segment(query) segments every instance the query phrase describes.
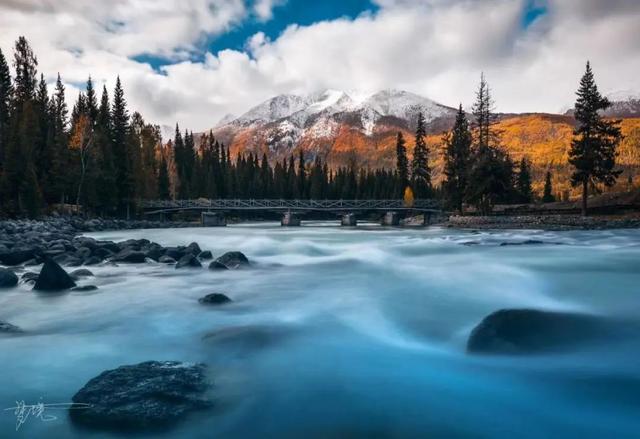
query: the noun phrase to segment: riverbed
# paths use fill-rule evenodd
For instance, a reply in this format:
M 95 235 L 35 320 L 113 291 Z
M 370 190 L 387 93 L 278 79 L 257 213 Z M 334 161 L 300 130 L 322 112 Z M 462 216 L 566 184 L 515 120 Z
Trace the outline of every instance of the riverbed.
M 118 241 L 143 237 L 167 246 L 194 242 L 218 255 L 231 250 L 243 251 L 253 264 L 249 270 L 210 271 L 205 268 L 178 270 L 160 263 L 90 267 L 96 276 L 85 282 L 99 286 L 95 292 L 33 293 L 26 284 L 0 293 L 0 318 L 24 328 L 25 335 L 0 337 L 2 368 L 0 379 L 0 408 L 15 406 L 15 402 L 67 403 L 78 389 L 104 370 L 149 360 L 171 360 L 207 363 L 212 374 L 214 409 L 188 416 L 173 429 L 150 433 L 149 437 L 539 437 L 638 437 L 640 433 L 640 342 L 591 343 L 565 352 L 517 356 L 471 355 L 464 350 L 469 333 L 486 315 L 503 308 L 528 308 L 589 313 L 640 323 L 640 230 L 580 231 L 493 230 L 467 231 L 442 228 L 388 229 L 373 224 L 344 229 L 328 223 L 308 223 L 296 229 L 261 223 L 212 228 L 134 230 L 92 233 L 93 238 Z M 0 437 L 111 438 L 123 435 L 76 429 L 64 411 L 50 412 L 57 420 L 28 419 L 17 431 L 13 411 L 0 412 Z M 218 307 L 205 307 L 197 299 L 212 292 L 224 292 L 234 302 Z

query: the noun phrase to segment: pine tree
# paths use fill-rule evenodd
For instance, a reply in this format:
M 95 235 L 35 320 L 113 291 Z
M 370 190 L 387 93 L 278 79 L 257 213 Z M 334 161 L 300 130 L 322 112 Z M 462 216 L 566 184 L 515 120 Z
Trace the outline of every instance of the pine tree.
M 65 195 L 67 188 L 71 185 L 70 176 L 68 170 L 70 164 L 68 144 L 68 110 L 65 99 L 65 88 L 58 73 L 55 90 L 50 103 L 50 121 L 48 135 L 49 151 L 51 155 L 49 159 L 48 167 L 43 186 L 46 201 L 50 203 L 64 202 Z
M 622 171 L 615 168 L 617 154 L 616 150 L 622 139 L 620 127 L 620 121 L 610 121 L 603 118 L 599 112 L 608 108 L 611 104 L 608 99 L 602 96 L 598 90 L 590 64 L 588 61 L 585 73 L 582 78 L 577 93 L 578 97 L 575 106 L 575 118 L 577 123 L 569 154 L 569 163 L 575 168 L 571 178 L 571 184 L 575 187 L 582 186 L 582 215 L 587 216 L 587 201 L 589 185 L 597 189 L 597 183 L 608 187 L 613 186 Z
M 95 125 L 95 135 L 97 164 L 96 187 L 97 207 L 102 214 L 111 213 L 118 207 L 118 191 L 116 183 L 116 173 L 113 149 L 113 127 L 111 113 L 111 107 L 106 86 L 103 86 L 99 108 Z
M 417 198 L 425 198 L 429 196 L 431 192 L 431 174 L 428 162 L 428 150 L 425 139 L 426 135 L 426 123 L 422 112 L 419 112 L 415 137 L 415 144 L 412 163 L 412 179 L 413 191 Z
M 398 131 L 396 139 L 396 167 L 398 176 L 399 184 L 399 191 L 398 195 L 403 196 L 405 189 L 409 184 L 409 175 L 408 162 L 406 150 L 406 143 L 403 136 L 401 132 Z
M 19 213 L 27 212 L 31 217 L 38 213 L 41 203 L 41 194 L 37 178 L 34 157 L 35 153 L 34 148 L 38 143 L 41 134 L 36 106 L 37 60 L 25 37 L 19 37 L 15 45 L 14 58 L 15 75 L 14 92 L 10 110 L 9 138 L 7 144 L 4 168 L 1 187 L 9 211 Z
M 93 85 L 92 81 L 91 76 L 89 76 L 86 85 L 86 89 L 85 93 L 86 99 L 85 101 L 86 105 L 86 113 L 90 120 L 93 126 L 95 124 L 98 117 L 98 111 L 99 113 L 97 98 Z
M 160 164 L 159 168 L 158 181 L 158 195 L 161 200 L 166 200 L 170 199 L 170 187 L 169 176 L 168 172 L 167 163 L 163 154 Z
M 118 202 L 121 210 L 127 209 L 130 205 L 131 201 L 133 188 L 132 187 L 131 168 L 129 151 L 130 143 L 130 133 L 129 116 L 122 86 L 119 76 L 118 75 L 115 88 L 111 116 L 112 130 L 113 152 Z
M 523 157 L 520 162 L 519 166 L 519 170 L 517 180 L 516 189 L 518 194 L 519 202 L 526 203 L 531 203 L 533 199 L 533 193 L 531 185 L 531 180 L 530 167 L 529 163 L 526 158 Z
M 11 80 L 10 72 L 8 64 L 1 49 L 0 50 L 0 176 L 4 166 L 5 153 L 9 139 L 9 130 L 10 108 L 11 102 L 13 95 L 13 86 Z
M 555 196 L 553 195 L 552 180 L 551 172 L 547 171 L 545 178 L 545 182 L 543 196 L 542 200 L 544 203 L 548 203 L 556 201 L 555 200 Z
M 462 106 L 460 104 L 452 131 L 444 136 L 445 149 L 444 164 L 444 173 L 446 178 L 443 184 L 447 199 L 451 206 L 461 214 L 463 213 L 463 200 L 467 191 L 470 161 L 470 155 L 472 142 L 472 138 L 467 118 Z
M 306 198 L 306 174 L 304 154 L 302 148 L 300 148 L 299 153 L 298 169 L 297 178 L 297 197 L 301 199 Z

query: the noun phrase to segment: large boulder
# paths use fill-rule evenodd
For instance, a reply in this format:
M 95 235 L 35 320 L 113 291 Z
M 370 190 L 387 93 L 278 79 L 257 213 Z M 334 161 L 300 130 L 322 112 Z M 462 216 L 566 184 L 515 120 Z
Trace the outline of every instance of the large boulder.
M 220 293 L 211 293 L 199 299 L 199 303 L 207 305 L 220 305 L 231 302 L 230 298 L 224 294 Z
M 82 278 L 89 277 L 93 277 L 94 275 L 90 270 L 83 268 L 79 269 L 76 269 L 70 273 L 70 277 L 74 280 L 78 280 Z
M 233 252 L 228 252 L 217 258 L 214 262 L 220 265 L 224 266 L 228 269 L 234 269 L 241 268 L 249 266 L 249 261 L 247 257 L 242 253 L 238 251 L 231 251 Z
M 74 423 L 92 428 L 103 429 L 127 429 L 136 430 L 161 429 L 176 423 L 191 412 L 209 407 L 213 404 L 205 395 L 210 386 L 206 374 L 207 370 L 205 364 L 194 364 L 171 361 L 149 361 L 138 364 L 123 366 L 104 372 L 92 379 L 71 398 L 77 408 L 69 411 L 71 419 Z
M 26 249 L 13 249 L 9 251 L 0 254 L 0 262 L 4 265 L 12 266 L 19 265 L 27 261 L 36 257 L 36 250 L 33 248 Z
M 33 289 L 41 291 L 56 291 L 68 289 L 75 287 L 76 285 L 74 281 L 60 265 L 48 257 L 44 263 Z
M 16 286 L 18 283 L 18 276 L 12 271 L 8 269 L 4 268 L 0 268 L 0 288 L 10 288 Z
M 189 253 L 190 253 L 196 256 L 200 254 L 202 251 L 198 243 L 194 242 L 192 242 L 187 246 L 185 250 Z
M 490 353 L 509 354 L 532 353 L 564 349 L 608 335 L 612 327 L 599 317 L 590 315 L 566 312 L 558 312 L 529 309 L 505 309 L 493 313 L 483 319 L 471 332 L 467 345 L 467 351 L 474 353 Z
M 190 267 L 191 268 L 201 268 L 202 266 L 200 262 L 197 258 L 197 257 L 190 253 L 188 253 L 180 259 L 177 263 L 175 267 L 177 269 Z
M 114 262 L 135 263 L 142 263 L 146 262 L 146 256 L 144 252 L 136 250 L 129 248 L 127 248 L 113 256 L 111 260 Z
M 203 251 L 198 255 L 199 259 L 204 260 L 209 260 L 213 258 L 212 252 L 208 250 L 204 250 L 206 251 Z

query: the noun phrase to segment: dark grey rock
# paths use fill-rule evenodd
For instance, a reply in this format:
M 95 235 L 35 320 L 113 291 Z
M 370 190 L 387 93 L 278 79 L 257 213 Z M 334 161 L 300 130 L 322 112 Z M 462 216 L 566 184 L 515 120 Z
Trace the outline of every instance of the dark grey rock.
M 74 281 L 60 265 L 48 257 L 44 263 L 35 285 L 33 289 L 41 291 L 56 291 L 68 289 L 75 287 L 76 285 Z
M 10 288 L 15 287 L 18 283 L 18 276 L 12 271 L 8 269 L 4 268 L 0 268 L 0 288 Z
M 71 291 L 78 292 L 83 292 L 94 291 L 98 289 L 98 287 L 94 285 L 86 285 L 82 286 L 78 286 L 71 289 Z
M 0 262 L 4 265 L 12 266 L 19 265 L 31 259 L 35 258 L 36 254 L 36 248 L 30 248 L 28 249 L 13 249 L 5 253 L 0 253 Z
M 103 258 L 102 258 L 98 256 L 92 256 L 83 261 L 83 265 L 90 266 L 96 265 L 101 263 L 102 261 L 103 263 Z
M 231 299 L 223 293 L 211 293 L 199 299 L 200 304 L 215 305 L 219 305 L 231 302 Z
M 177 269 L 190 267 L 188 268 L 201 268 L 202 266 L 200 262 L 197 258 L 197 257 L 190 253 L 182 257 L 177 263 L 175 267 Z
M 38 273 L 30 272 L 26 272 L 21 276 L 21 280 L 24 282 L 34 282 L 36 281 L 38 277 Z
M 163 429 L 179 422 L 189 413 L 211 407 L 212 403 L 206 394 L 210 386 L 207 380 L 207 367 L 203 364 L 193 364 L 171 361 L 149 361 L 134 365 L 122 366 L 115 369 L 106 371 L 91 380 L 71 398 L 75 404 L 88 404 L 88 408 L 79 407 L 68 411 L 72 422 L 89 428 L 105 430 L 140 430 Z
M 209 260 L 213 258 L 212 252 L 208 250 L 204 251 L 203 251 L 198 255 L 199 259 L 204 260 Z
M 123 250 L 117 254 L 113 256 L 111 260 L 114 262 L 137 263 L 144 263 L 146 260 L 146 256 L 144 252 L 139 251 L 127 248 L 128 249 Z
M 545 311 L 530 309 L 505 309 L 493 313 L 486 317 L 471 332 L 467 345 L 467 351 L 474 353 L 487 353 L 514 354 L 531 353 L 556 350 L 579 345 L 585 342 L 606 336 L 610 333 L 610 329 L 601 318 L 595 316 L 575 313 Z
M 72 279 L 77 280 L 86 277 L 93 277 L 94 275 L 90 270 L 86 269 L 82 268 L 84 269 L 77 269 L 73 271 L 68 275 L 70 275 Z
M 198 243 L 194 242 L 192 242 L 187 246 L 185 250 L 189 253 L 193 254 L 194 256 L 198 256 L 202 251 Z
M 3 333 L 19 333 L 23 332 L 22 329 L 17 326 L 11 324 L 7 322 L 1 321 L 0 322 L 0 334 Z
M 158 262 L 168 264 L 172 264 L 176 263 L 176 260 L 169 256 L 168 256 L 164 255 L 166 256 L 161 256 L 158 261 Z
M 208 268 L 211 270 L 228 270 L 228 267 L 225 265 L 217 261 L 213 261 L 209 264 Z
M 544 244 L 544 242 L 539 240 L 524 240 L 526 241 L 516 242 L 503 242 L 499 245 L 502 246 L 512 246 L 531 245 L 540 245 Z
M 223 265 L 229 269 L 235 269 L 249 266 L 249 261 L 247 257 L 243 253 L 236 251 L 231 251 L 233 252 L 228 252 L 217 258 L 215 261 L 216 262 Z
M 167 247 L 165 250 L 165 256 L 168 256 L 174 259 L 174 260 L 178 260 L 182 258 L 186 253 L 184 249 L 184 247 Z

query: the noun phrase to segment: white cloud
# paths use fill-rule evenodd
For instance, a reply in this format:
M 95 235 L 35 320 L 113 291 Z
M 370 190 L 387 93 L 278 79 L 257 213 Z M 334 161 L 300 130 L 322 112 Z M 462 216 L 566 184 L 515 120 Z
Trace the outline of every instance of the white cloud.
M 254 7 L 254 11 L 256 15 L 259 19 L 263 21 L 270 20 L 273 16 L 273 10 L 275 7 L 284 5 L 286 2 L 286 0 L 256 0 Z
M 206 129 L 227 113 L 238 114 L 265 99 L 283 92 L 307 92 L 325 88 L 350 89 L 401 88 L 428 96 L 448 105 L 470 104 L 481 70 L 487 73 L 499 111 L 557 111 L 571 103 L 586 60 L 592 60 L 599 85 L 604 91 L 623 89 L 640 90 L 640 3 L 634 0 L 611 0 L 605 9 L 598 0 L 548 0 L 547 13 L 524 31 L 521 26 L 526 0 L 415 0 L 378 0 L 382 10 L 351 19 L 328 20 L 304 27 L 291 25 L 273 42 L 260 33 L 248 39 L 245 51 L 228 50 L 205 54 L 202 63 L 190 59 L 204 35 L 219 34 L 252 15 L 267 20 L 276 1 L 253 1 L 253 10 L 239 0 L 195 0 L 185 1 L 119 0 L 115 2 L 92 2 L 29 0 L 0 0 L 0 45 L 8 56 L 16 36 L 24 33 L 34 46 L 41 68 L 53 80 L 58 70 L 69 83 L 81 83 L 91 73 L 100 86 L 104 80 L 111 90 L 116 74 L 120 74 L 130 106 L 141 111 L 147 120 L 170 126 L 179 121 L 181 126 L 199 130 Z M 142 53 L 167 56 L 177 61 L 158 72 L 130 57 Z

